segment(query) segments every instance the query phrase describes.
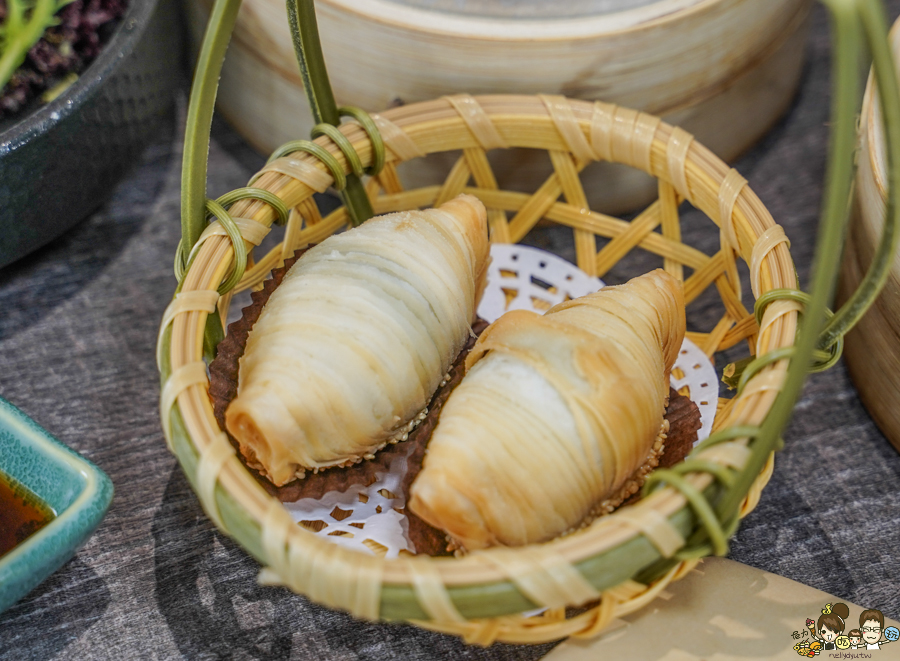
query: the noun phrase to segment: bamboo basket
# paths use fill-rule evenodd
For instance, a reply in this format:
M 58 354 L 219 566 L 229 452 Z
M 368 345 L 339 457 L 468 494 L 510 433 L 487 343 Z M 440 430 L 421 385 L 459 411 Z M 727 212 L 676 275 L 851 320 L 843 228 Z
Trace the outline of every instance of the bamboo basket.
M 436 10 L 434 3 L 411 0 L 321 0 L 318 4 L 319 25 L 337 101 L 374 110 L 459 93 L 551 93 L 589 100 L 600 99 L 653 114 L 687 130 L 726 162 L 737 157 L 763 135 L 791 103 L 802 69 L 811 0 L 655 0 L 638 4 L 628 0 L 577 3 L 568 17 L 566 3 L 547 3 L 538 11 L 533 3 L 481 3 L 462 14 Z M 308 135 L 312 125 L 281 0 L 245 0 L 219 84 L 218 109 L 245 138 L 265 154 L 298 135 Z M 592 208 L 613 214 L 630 211 L 654 199 L 656 182 L 637 170 L 604 163 L 592 165 L 585 174 L 585 191 Z M 553 172 L 545 160 L 528 151 L 493 152 L 490 159 L 499 185 L 508 190 L 532 191 Z M 401 173 L 407 186 L 420 188 L 446 176 L 454 157 L 436 154 Z M 194 43 L 199 44 L 213 0 L 197 0 L 187 3 Z M 520 16 L 524 8 L 545 13 L 539 16 Z M 503 16 L 484 16 L 489 9 Z
M 162 379 L 161 413 L 165 435 L 211 519 L 262 563 L 261 581 L 284 585 L 316 601 L 366 619 L 407 620 L 429 629 L 463 636 L 468 643 L 536 643 L 572 636 L 594 636 L 613 619 L 640 608 L 693 567 L 698 556 L 726 551 L 722 543 L 687 543 L 697 530 L 713 524 L 693 494 L 710 493 L 716 472 L 743 467 L 751 454 L 746 443 L 766 417 L 781 389 L 788 359 L 770 361 L 749 378 L 736 398 L 721 401 L 714 429 L 730 428 L 722 442 L 703 449 L 697 458 L 713 468 L 666 479 L 669 485 L 573 534 L 547 543 L 514 549 L 494 548 L 457 558 L 402 557 L 388 560 L 338 547 L 295 524 L 282 505 L 263 491 L 243 466 L 212 415 L 202 342 L 208 314 L 226 315 L 232 292 L 220 296 L 216 290 L 234 268 L 232 240 L 217 220 L 203 233 L 160 330 L 159 356 Z M 709 356 L 746 341 L 757 356 L 793 347 L 801 305 L 791 300 L 776 300 L 766 307 L 760 323 L 742 304 L 735 260 L 738 256 L 750 266 L 752 292 L 757 298 L 774 289 L 798 287 L 786 236 L 742 177 L 685 132 L 650 115 L 604 103 L 572 100 L 557 96 L 456 96 L 398 107 L 374 116 L 388 151 L 384 169 L 364 187 L 377 214 L 434 205 L 465 191 L 479 197 L 487 207 L 493 242 L 518 242 L 541 219 L 569 228 L 574 234 L 578 266 L 591 275 L 601 275 L 634 249 L 656 254 L 666 270 L 684 281 L 686 304 L 713 287 L 722 301 L 722 315 L 714 327 L 690 336 Z M 298 153 L 272 161 L 250 183 L 277 196 L 291 212 L 281 244 L 248 268 L 235 290 L 253 287 L 297 248 L 321 240 L 348 225 L 348 211 L 343 207 L 322 218 L 310 196 L 334 183 L 332 173 L 314 156 Z M 623 164 L 656 178 L 658 199 L 629 223 L 590 209 L 578 172 L 597 160 Z M 514 147 L 547 152 L 554 172 L 531 193 L 500 189 L 487 157 L 491 150 Z M 685 199 L 712 219 L 710 230 L 720 234 L 720 250 L 709 256 L 681 241 L 678 204 Z M 447 151 L 461 152 L 445 180 L 405 189 L 396 171 L 401 163 Z M 257 200 L 240 200 L 231 207 L 248 250 L 260 242 L 278 216 L 273 205 Z M 345 123 L 339 128 L 366 167 L 373 163 L 373 144 L 359 123 Z M 774 466 L 771 454 L 739 508 L 740 517 L 754 508 Z M 349 174 L 351 165 L 336 144 L 324 136 L 316 140 Z M 549 609 L 531 618 L 518 614 L 537 608 Z M 729 535 L 738 517 L 725 525 Z M 573 615 L 568 606 L 586 606 Z
M 892 444 L 900 451 L 900 359 L 896 348 L 900 345 L 900 254 L 894 254 L 883 294 L 851 333 L 847 335 L 845 343 L 846 365 L 863 403 L 878 426 Z M 844 255 L 839 293 L 839 298 L 846 300 L 859 285 L 865 272 L 871 264 L 884 228 L 887 203 L 887 171 L 884 128 L 880 119 L 874 79 L 870 76 L 864 96 L 859 132 L 859 151 L 853 214 Z M 896 22 L 891 31 L 891 40 L 896 59 L 900 59 L 900 28 Z

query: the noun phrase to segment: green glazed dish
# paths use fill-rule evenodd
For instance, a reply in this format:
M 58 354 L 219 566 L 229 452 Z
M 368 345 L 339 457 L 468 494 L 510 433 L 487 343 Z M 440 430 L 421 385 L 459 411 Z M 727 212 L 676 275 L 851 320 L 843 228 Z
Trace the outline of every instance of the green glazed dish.
M 27 488 L 55 511 L 56 517 L 40 530 L 0 558 L 0 613 L 7 609 L 69 560 L 95 529 L 107 511 L 113 495 L 113 485 L 108 476 L 93 464 L 63 445 L 11 404 L 0 398 L 0 471 Z

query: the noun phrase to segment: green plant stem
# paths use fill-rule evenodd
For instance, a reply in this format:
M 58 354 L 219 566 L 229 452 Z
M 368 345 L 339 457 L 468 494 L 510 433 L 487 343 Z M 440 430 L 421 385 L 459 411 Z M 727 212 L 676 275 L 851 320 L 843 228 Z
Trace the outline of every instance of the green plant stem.
M 206 189 L 207 167 L 211 126 L 219 78 L 225 54 L 242 0 L 216 0 L 212 10 L 198 60 L 192 86 L 186 124 L 182 172 L 181 194 L 182 260 L 186 262 L 187 257 L 200 236 L 206 224 Z
M 7 4 L 7 18 L 2 26 L 3 38 L 2 54 L 0 54 L 0 91 L 4 88 L 15 72 L 23 63 L 29 50 L 40 40 L 47 28 L 54 24 L 54 15 L 71 0 L 59 3 L 55 0 L 37 0 L 27 20 L 21 0 L 9 0 Z
M 858 14 L 853 0 L 823 0 L 832 13 L 832 58 L 833 86 L 829 159 L 823 209 L 820 219 L 813 268 L 812 293 L 796 343 L 796 351 L 788 369 L 783 386 L 761 426 L 760 432 L 753 444 L 753 451 L 731 489 L 725 492 L 717 507 L 720 522 L 731 520 L 751 485 L 763 468 L 771 452 L 777 447 L 780 434 L 789 421 L 805 380 L 825 317 L 825 310 L 833 295 L 843 243 L 844 230 L 848 215 L 848 203 L 853 173 L 853 155 L 856 139 L 855 120 L 860 101 L 859 60 L 862 45 Z
M 845 335 L 859 320 L 874 302 L 884 286 L 889 275 L 891 263 L 900 243 L 900 209 L 896 203 L 895 192 L 900 184 L 900 170 L 892 165 L 900 152 L 900 90 L 889 40 L 884 38 L 887 33 L 887 20 L 880 2 L 869 0 L 859 0 L 860 13 L 873 61 L 873 67 L 886 134 L 887 149 L 888 191 L 882 234 L 875 254 L 868 270 L 852 296 L 827 324 L 820 339 L 820 348 L 826 348 Z
M 303 83 L 315 124 L 326 123 L 335 126 L 339 125 L 340 118 L 328 76 L 319 36 L 313 0 L 287 0 L 286 4 L 291 33 Z M 341 194 L 350 216 L 351 223 L 356 226 L 373 216 L 373 211 L 361 179 L 351 172 L 347 177 L 346 186 Z
M 327 72 L 318 31 L 314 4 L 313 0 L 287 0 L 287 10 L 290 29 L 303 83 L 309 102 L 315 124 L 324 122 L 334 125 L 339 123 L 340 119 Z

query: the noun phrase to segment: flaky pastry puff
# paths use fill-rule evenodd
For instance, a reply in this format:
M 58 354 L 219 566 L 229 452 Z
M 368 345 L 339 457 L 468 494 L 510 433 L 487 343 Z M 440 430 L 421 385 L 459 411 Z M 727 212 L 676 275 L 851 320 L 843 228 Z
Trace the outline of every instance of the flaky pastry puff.
M 647 472 L 646 463 L 658 450 L 669 386 L 669 374 L 680 349 L 686 327 L 681 283 L 660 269 L 622 284 L 556 306 L 542 316 L 528 311 L 510 311 L 484 331 L 466 360 L 467 374 L 446 403 L 428 448 L 423 469 L 411 487 L 410 509 L 469 551 L 495 545 L 515 546 L 549 540 L 580 525 L 602 503 L 618 493 L 637 490 L 629 481 Z
M 278 487 L 311 469 L 350 464 L 369 457 L 387 443 L 402 439 L 424 415 L 424 409 L 468 337 L 485 280 L 489 258 L 486 212 L 479 199 L 462 195 L 436 209 L 399 212 L 371 219 L 359 227 L 331 237 L 302 255 L 272 295 L 250 333 L 240 364 L 238 394 L 226 411 L 226 425 L 251 465 L 260 469 Z

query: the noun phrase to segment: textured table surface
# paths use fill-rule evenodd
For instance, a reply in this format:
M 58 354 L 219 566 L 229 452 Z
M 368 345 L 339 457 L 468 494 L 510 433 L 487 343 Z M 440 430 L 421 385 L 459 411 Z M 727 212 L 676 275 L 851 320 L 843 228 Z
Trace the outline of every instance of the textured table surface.
M 458 640 L 404 626 L 361 623 L 280 589 L 257 586 L 258 564 L 211 526 L 162 439 L 157 409 L 159 384 L 153 356 L 157 326 L 176 285 L 170 268 L 179 233 L 180 139 L 176 136 L 161 137 L 109 203 L 65 237 L 0 273 L 0 393 L 56 436 L 103 468 L 115 483 L 116 495 L 107 518 L 73 560 L 0 618 L 0 659 L 264 658 L 341 660 L 370 659 L 537 659 L 550 647 L 465 648 Z M 871 422 L 841 364 L 809 381 L 785 438 L 772 481 L 732 543 L 731 558 L 796 580 L 897 618 L 900 611 L 900 457 Z M 796 103 L 766 139 L 736 165 L 790 237 L 802 284 L 807 283 L 824 170 L 828 105 L 828 38 L 823 12 L 817 8 L 805 72 Z M 216 124 L 210 158 L 210 196 L 241 186 L 263 161 L 224 125 Z M 572 248 L 557 232 L 540 231 L 530 241 L 567 256 Z M 707 326 L 713 312 L 700 306 L 691 310 L 691 324 Z M 636 262 L 609 275 L 608 280 L 618 282 L 646 265 Z M 701 247 L 717 239 L 707 223 L 704 234 L 686 235 Z M 900 1 L 892 2 L 893 18 L 900 12 Z

